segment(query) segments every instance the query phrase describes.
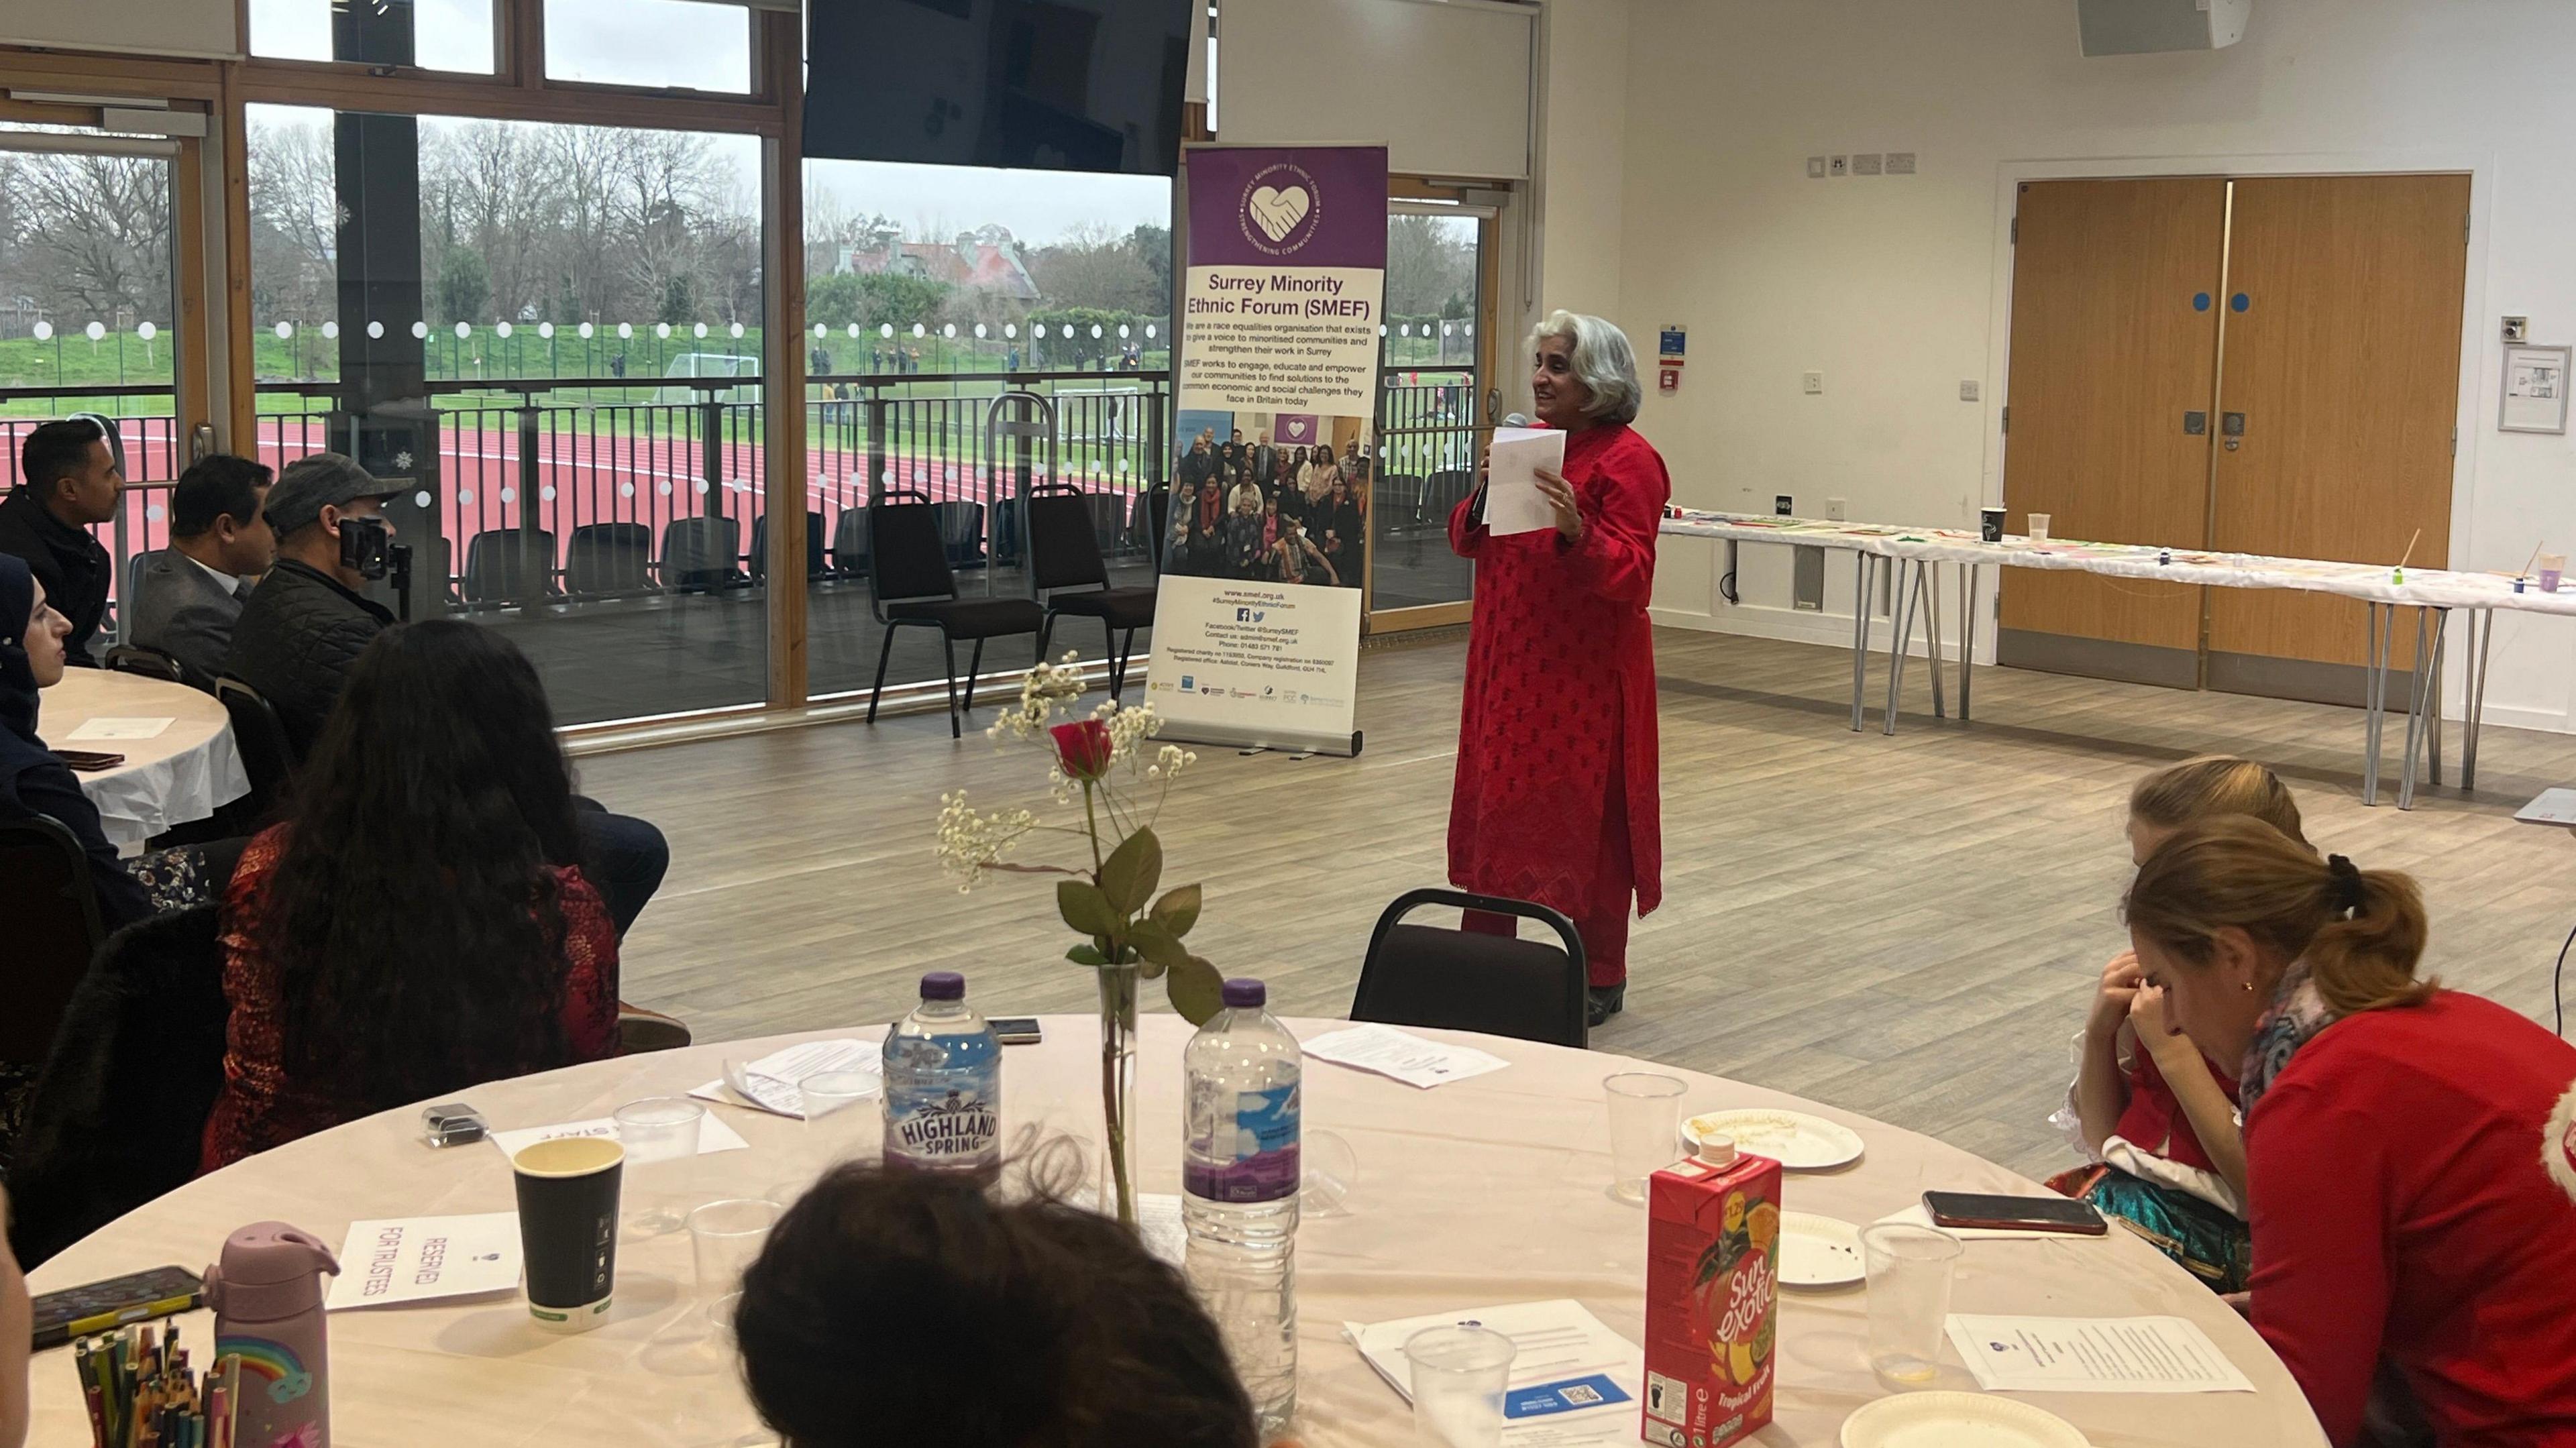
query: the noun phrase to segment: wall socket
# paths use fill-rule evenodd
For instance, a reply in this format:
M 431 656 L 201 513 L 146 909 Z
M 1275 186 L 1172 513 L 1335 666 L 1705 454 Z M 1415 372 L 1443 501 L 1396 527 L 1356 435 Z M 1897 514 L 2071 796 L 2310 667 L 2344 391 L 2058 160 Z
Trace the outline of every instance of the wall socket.
M 1962 380 L 1959 385 L 1959 399 L 1963 402 L 1976 402 L 1980 400 L 1981 390 L 1980 383 L 1975 380 Z
M 1826 518 L 1831 521 L 1844 521 L 1846 516 L 1846 499 L 1839 497 L 1828 497 L 1826 504 Z
M 1884 169 L 1886 175 L 1916 175 L 1916 153 L 1908 152 L 1892 152 L 1885 155 Z
M 1802 374 L 1802 386 L 1804 394 L 1819 395 L 1824 391 L 1822 371 L 1807 371 Z
M 1850 174 L 1851 158 L 1845 154 L 1829 157 L 1829 176 L 1840 178 Z
M 1852 173 L 1857 176 L 1874 176 L 1882 174 L 1884 156 L 1879 153 L 1864 153 L 1852 155 Z
M 2526 342 L 2528 338 L 2528 316 L 2508 315 L 2502 318 L 2501 331 L 2502 341 L 2509 344 L 2517 344 Z
M 1806 157 L 1806 176 L 1810 179 L 1824 179 L 1828 172 L 1828 157 L 1821 155 Z

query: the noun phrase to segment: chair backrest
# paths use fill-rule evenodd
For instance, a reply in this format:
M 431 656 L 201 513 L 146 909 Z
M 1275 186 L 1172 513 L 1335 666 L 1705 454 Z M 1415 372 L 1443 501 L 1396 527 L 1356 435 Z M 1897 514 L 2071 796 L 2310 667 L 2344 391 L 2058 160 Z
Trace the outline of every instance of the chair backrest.
M 985 561 L 984 540 L 984 506 L 981 502 L 953 501 L 933 504 L 948 562 L 952 568 L 979 565 Z
M 1588 1041 L 1585 953 L 1573 923 L 1544 905 L 1441 889 L 1422 889 L 1398 897 L 1379 918 L 1349 1013 L 1352 1020 L 1472 1031 L 1582 1048 Z M 1402 923 L 1406 913 L 1428 906 L 1448 906 L 1538 921 L 1557 933 L 1562 946 L 1464 930 Z
M 120 644 L 108 649 L 104 664 L 109 670 L 131 673 L 174 683 L 186 683 L 181 666 L 175 657 L 161 650 L 138 644 Z
M 1059 484 L 1040 484 L 1026 500 L 1033 588 L 1040 593 L 1063 587 L 1107 587 L 1106 563 L 1097 541 L 1095 514 L 1090 498 L 1082 490 Z
M 132 924 L 108 939 L 81 978 L 32 1096 L 10 1177 L 13 1246 L 23 1265 L 32 1266 L 117 1217 L 187 1183 L 196 1173 L 204 1128 L 222 1086 L 228 1010 L 219 937 L 220 904 L 209 902 Z
M 0 920 L 5 920 L 8 939 L 7 1008 L 0 1011 L 0 1060 L 30 1066 L 45 1059 L 75 988 L 106 934 L 91 884 L 88 860 L 78 840 L 62 825 L 47 817 L 0 821 Z
M 868 510 L 870 535 L 869 566 L 873 592 L 879 601 L 956 597 L 957 589 L 942 537 L 940 506 L 913 492 L 920 501 L 897 501 L 899 494 L 890 490 L 883 500 L 872 502 Z
M 736 564 L 740 534 L 738 522 L 728 517 L 693 517 L 674 520 L 666 526 L 663 536 L 662 575 L 665 586 L 682 587 L 712 585 L 733 581 L 738 575 Z
M 536 597 L 546 589 L 555 552 L 555 537 L 550 530 L 495 529 L 478 532 L 469 540 L 461 593 L 465 602 L 509 601 Z
M 824 515 L 818 510 L 808 510 L 806 516 L 805 549 L 807 578 L 820 578 L 826 573 L 824 558 L 826 543 L 824 536 Z M 748 559 L 751 576 L 756 580 L 766 578 L 767 552 L 766 526 L 769 515 L 765 512 L 753 521 Z
M 832 556 L 834 570 L 844 578 L 863 575 L 867 568 L 869 552 L 868 511 L 865 507 L 845 507 L 838 516 L 833 529 Z
M 227 710 L 236 746 L 251 784 L 250 804 L 257 817 L 264 819 L 273 816 L 288 797 L 298 759 L 275 708 L 253 686 L 228 676 L 217 678 L 215 693 Z
M 648 524 L 628 521 L 590 524 L 574 527 L 567 542 L 566 586 L 573 593 L 633 592 L 651 587 L 652 535 Z

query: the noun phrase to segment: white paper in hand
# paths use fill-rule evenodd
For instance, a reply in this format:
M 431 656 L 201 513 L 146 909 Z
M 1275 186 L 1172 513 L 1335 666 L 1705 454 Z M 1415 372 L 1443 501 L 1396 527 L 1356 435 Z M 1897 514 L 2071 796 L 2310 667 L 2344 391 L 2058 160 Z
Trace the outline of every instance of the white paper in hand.
M 333 1280 L 325 1306 L 332 1311 L 515 1290 L 523 1263 L 516 1212 L 425 1218 L 353 1222 L 338 1258 L 342 1270 Z
M 1538 490 L 1537 473 L 1541 468 L 1562 474 L 1566 435 L 1563 430 L 1501 427 L 1494 431 L 1489 459 L 1485 520 L 1492 536 L 1508 536 L 1556 527 L 1556 510 Z

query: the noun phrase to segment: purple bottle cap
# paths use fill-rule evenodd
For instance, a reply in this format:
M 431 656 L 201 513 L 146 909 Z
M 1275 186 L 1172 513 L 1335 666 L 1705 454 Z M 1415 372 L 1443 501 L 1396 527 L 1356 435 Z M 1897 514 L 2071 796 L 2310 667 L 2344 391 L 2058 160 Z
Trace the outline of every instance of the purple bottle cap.
M 946 1001 L 963 1000 L 965 993 L 965 983 L 962 974 L 945 971 L 936 971 L 923 974 L 920 983 L 920 998 L 926 1001 Z
M 1260 1008 L 1266 1005 L 1266 987 L 1261 980 L 1247 978 L 1226 979 L 1222 988 L 1222 1003 L 1227 1008 Z

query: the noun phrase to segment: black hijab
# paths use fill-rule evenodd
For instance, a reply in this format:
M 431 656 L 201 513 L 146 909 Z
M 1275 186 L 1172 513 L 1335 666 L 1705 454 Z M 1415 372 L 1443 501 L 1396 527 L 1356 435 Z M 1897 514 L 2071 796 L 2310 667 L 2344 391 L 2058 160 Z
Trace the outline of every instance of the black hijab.
M 39 703 L 38 688 L 23 640 L 34 613 L 35 582 L 27 562 L 13 555 L 0 553 L 0 727 L 26 745 L 43 748 L 36 731 Z

